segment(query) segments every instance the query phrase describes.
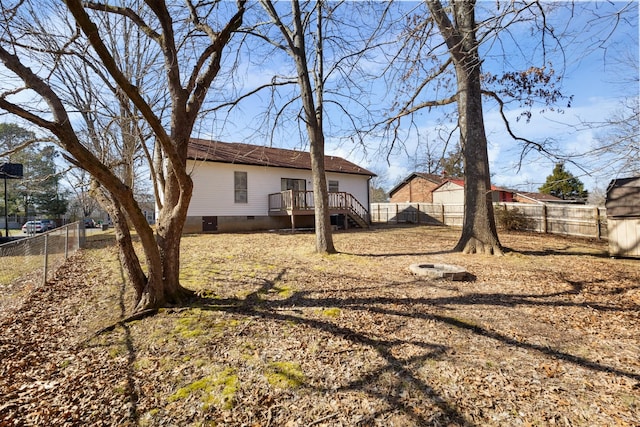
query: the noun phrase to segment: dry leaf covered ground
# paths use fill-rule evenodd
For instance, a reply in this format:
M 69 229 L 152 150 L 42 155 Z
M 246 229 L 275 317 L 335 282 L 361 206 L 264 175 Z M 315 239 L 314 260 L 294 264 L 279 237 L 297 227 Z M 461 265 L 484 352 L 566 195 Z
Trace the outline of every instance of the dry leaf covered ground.
M 325 257 L 313 253 L 313 234 L 268 233 L 184 236 L 181 282 L 201 295 L 192 305 L 163 310 L 154 316 L 119 325 L 96 336 L 97 331 L 122 319 L 130 311 L 131 295 L 124 283 L 108 233 L 71 259 L 45 287 L 32 287 L 27 281 L 3 289 L 0 319 L 0 426 L 28 425 L 181 426 L 474 426 L 561 425 L 584 426 L 640 425 L 640 260 L 608 259 L 606 243 L 539 235 L 502 233 L 501 241 L 512 250 L 504 257 L 470 256 L 450 252 L 460 231 L 443 227 L 409 227 L 335 234 L 339 254 Z M 463 282 L 423 279 L 412 275 L 407 266 L 416 262 L 458 264 L 474 276 Z

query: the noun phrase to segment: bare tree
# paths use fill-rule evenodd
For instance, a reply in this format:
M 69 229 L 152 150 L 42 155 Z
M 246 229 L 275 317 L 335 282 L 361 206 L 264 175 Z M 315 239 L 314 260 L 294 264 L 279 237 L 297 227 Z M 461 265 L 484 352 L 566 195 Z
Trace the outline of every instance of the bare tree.
M 79 216 L 82 218 L 90 217 L 96 210 L 99 207 L 96 199 L 89 194 L 91 177 L 84 169 L 74 168 L 65 175 L 69 187 L 73 196 L 70 202 L 70 207 L 71 215 L 78 215 L 78 209 L 80 211 Z
M 290 124 L 296 121 L 300 140 L 308 143 L 312 161 L 313 185 L 315 204 L 316 250 L 320 252 L 335 252 L 329 221 L 326 180 L 324 170 L 325 139 L 331 138 L 346 145 L 354 141 L 361 143 L 363 124 L 374 114 L 375 104 L 370 84 L 373 74 L 366 66 L 374 63 L 375 52 L 385 43 L 375 38 L 375 34 L 383 31 L 377 16 L 385 16 L 386 5 L 373 2 L 300 2 L 278 3 L 265 0 L 260 2 L 268 17 L 268 22 L 264 23 L 264 16 L 257 16 L 257 22 L 247 31 L 257 37 L 261 44 L 251 51 L 251 56 L 262 71 L 265 62 L 278 70 L 277 74 L 265 77 L 264 84 L 240 96 L 237 100 L 244 100 L 260 92 L 268 92 L 269 96 L 261 124 L 263 129 L 270 129 L 272 143 L 277 139 L 274 135 L 287 132 L 291 134 L 296 128 Z M 264 57 L 258 53 L 266 51 L 264 41 L 273 47 Z M 283 62 L 281 53 L 286 55 Z M 288 62 L 293 70 L 289 71 Z
M 271 0 L 263 0 L 262 5 L 284 37 L 285 43 L 283 47 L 295 64 L 304 114 L 304 119 L 309 140 L 314 198 L 316 241 L 316 251 L 320 253 L 335 253 L 330 224 L 328 194 L 324 162 L 325 146 L 323 126 L 324 64 L 322 49 L 323 45 L 322 32 L 322 9 L 323 1 L 315 2 L 315 10 L 317 18 L 317 35 L 315 49 L 315 69 L 310 70 L 307 55 L 307 41 L 305 36 L 307 32 L 303 25 L 304 17 L 298 0 L 292 0 L 291 4 L 292 8 L 291 23 L 287 26 Z
M 610 75 L 619 83 L 622 94 L 618 107 L 611 115 L 598 122 L 584 122 L 584 126 L 597 132 L 596 140 L 594 146 L 581 155 L 580 159 L 589 160 L 594 163 L 592 168 L 597 175 L 612 177 L 640 175 L 640 71 L 637 51 L 626 50 L 617 53 L 611 67 L 616 71 Z
M 142 311 L 182 301 L 192 293 L 181 286 L 179 280 L 180 240 L 193 185 L 186 169 L 186 154 L 190 135 L 211 85 L 221 67 L 223 51 L 236 29 L 241 25 L 245 2 L 217 3 L 218 12 L 214 19 L 212 5 L 187 1 L 181 6 L 160 1 L 146 2 L 145 15 L 130 7 L 98 2 L 65 1 L 65 5 L 76 24 L 70 29 L 51 24 L 52 36 L 64 41 L 56 61 L 47 68 L 45 63 L 39 68 L 30 68 L 43 49 L 32 36 L 30 21 L 47 21 L 59 5 L 25 0 L 12 5 L 2 4 L 3 17 L 0 23 L 0 57 L 9 78 L 3 81 L 0 98 L 0 108 L 30 122 L 55 136 L 57 142 L 74 162 L 89 172 L 114 201 L 114 224 L 120 232 L 127 233 L 130 225 L 136 230 L 143 248 L 146 270 L 128 244 L 125 249 L 131 251 L 120 257 L 136 292 L 135 311 Z M 134 196 L 134 190 L 87 147 L 74 125 L 74 117 L 53 83 L 58 71 L 58 64 L 66 61 L 70 46 L 86 46 L 100 61 L 113 84 L 136 109 L 152 131 L 163 156 L 163 169 L 155 172 L 163 174 L 164 186 L 160 215 L 155 233 L 148 223 Z M 163 121 L 163 114 L 155 110 L 143 92 L 118 64 L 115 51 L 110 48 L 96 23 L 103 14 L 115 14 L 130 22 L 157 46 L 163 60 L 153 65 L 163 79 L 157 82 L 166 86 L 170 99 L 167 115 L 168 122 Z
M 462 234 L 454 250 L 470 253 L 503 254 L 496 230 L 491 197 L 490 176 L 483 108 L 483 97 L 493 102 L 502 117 L 507 135 L 522 144 L 521 161 L 529 151 L 534 150 L 553 157 L 548 141 L 532 141 L 515 134 L 507 117 L 507 107 L 513 104 L 520 108 L 520 119 L 527 121 L 532 117 L 534 107 L 552 110 L 565 108 L 571 104 L 571 98 L 564 95 L 559 88 L 562 77 L 549 63 L 551 51 L 563 53 L 559 35 L 547 20 L 547 14 L 555 5 L 547 6 L 535 1 L 516 2 L 486 6 L 473 1 L 445 2 L 438 0 L 426 0 L 427 11 L 412 11 L 401 42 L 403 55 L 398 54 L 399 62 L 406 64 L 400 75 L 404 101 L 396 104 L 397 111 L 386 121 L 391 129 L 397 129 L 402 119 L 407 116 L 412 120 L 416 112 L 436 108 L 445 109 L 447 117 L 455 117 L 455 126 L 451 126 L 459 136 L 465 179 L 465 210 Z M 482 70 L 482 52 L 492 52 L 495 56 L 504 58 L 505 73 L 495 74 Z M 521 28 L 526 24 L 541 41 L 522 47 L 530 41 L 522 41 L 511 27 Z M 513 51 L 520 52 L 525 58 L 514 58 Z M 524 69 L 516 70 L 521 63 Z M 475 17 L 479 11 L 482 18 Z
M 449 17 L 439 0 L 427 0 L 427 4 L 436 24 L 444 38 L 454 66 L 457 83 L 457 91 L 455 98 L 458 110 L 458 125 L 460 129 L 460 145 L 462 149 L 464 161 L 465 179 L 464 193 L 465 197 L 465 209 L 462 234 L 459 241 L 454 249 L 468 253 L 478 253 L 501 254 L 502 250 L 497 234 L 493 209 L 486 135 L 483 116 L 480 61 L 476 31 L 475 2 L 453 2 L 451 11 L 453 22 Z

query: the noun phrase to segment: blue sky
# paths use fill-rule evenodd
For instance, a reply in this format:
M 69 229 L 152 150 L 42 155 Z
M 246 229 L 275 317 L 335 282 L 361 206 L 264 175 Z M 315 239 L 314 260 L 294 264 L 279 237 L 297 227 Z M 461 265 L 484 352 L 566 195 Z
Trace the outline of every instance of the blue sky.
M 622 98 L 629 95 L 638 100 L 638 3 L 578 2 L 572 21 L 566 16 L 550 16 L 558 27 L 570 22 L 570 26 L 556 29 L 572 32 L 574 37 L 563 46 L 563 56 L 550 55 L 548 60 L 555 60 L 554 66 L 562 73 L 562 94 L 573 96 L 572 106 L 561 113 L 547 111 L 543 114 L 538 113 L 543 107 L 535 107 L 530 123 L 511 121 L 516 134 L 537 141 L 553 139 L 553 150 L 569 155 L 584 152 L 594 144 L 599 131 L 585 127 L 584 122 L 601 122 L 618 109 Z M 507 136 L 496 109 L 491 103 L 485 103 L 485 125 L 489 143 L 490 165 L 495 185 L 535 192 L 552 171 L 555 160 L 532 154 L 526 156 L 519 170 L 518 163 L 521 147 Z M 409 137 L 403 150 L 397 149 L 388 155 L 375 149 L 381 142 L 369 136 L 370 147 L 365 151 L 359 144 L 345 142 L 344 138 L 329 136 L 326 141 L 326 154 L 341 156 L 372 170 L 384 177 L 384 186 L 387 190 L 415 170 L 415 153 L 419 143 L 417 137 Z M 245 118 L 233 120 L 244 125 L 228 127 L 223 131 L 202 128 L 202 133 L 211 133 L 213 137 L 228 141 L 246 140 L 257 144 L 255 128 L 261 126 L 256 117 L 266 97 L 252 99 L 252 105 L 244 105 L 236 114 Z M 614 175 L 624 176 L 624 172 L 612 167 L 600 171 L 598 159 L 582 158 L 578 167 L 567 162 L 567 168 L 584 182 L 587 189 L 603 188 Z M 249 87 L 269 79 L 272 74 L 290 75 L 286 57 L 279 55 L 278 60 L 286 63 L 270 63 L 258 74 L 248 70 L 243 86 Z M 422 135 L 434 134 L 439 111 L 435 109 L 427 113 L 422 113 L 416 121 Z M 305 148 L 296 131 L 284 132 L 273 140 L 273 145 L 286 148 Z M 531 41 L 531 57 L 536 47 L 537 38 L 525 27 L 513 29 L 514 37 Z M 507 51 L 508 62 L 526 66 L 528 51 L 519 58 L 510 58 Z M 615 14 L 625 5 L 624 21 L 618 21 L 614 32 Z M 620 64 L 615 60 L 623 54 L 631 56 L 631 64 Z M 507 114 L 514 119 L 521 110 L 515 106 Z M 493 8 L 496 2 L 485 2 L 482 7 Z M 413 7 L 417 3 L 407 2 L 406 6 Z M 609 16 L 605 19 L 595 19 L 596 16 Z M 599 43 L 603 38 L 607 39 L 606 44 Z M 491 65 L 489 60 L 483 66 Z
M 568 19 L 566 9 L 559 15 L 549 15 L 550 22 L 559 30 L 573 33 L 563 45 L 563 57 L 549 51 L 554 67 L 563 72 L 562 89 L 564 94 L 573 96 L 572 106 L 561 114 L 556 112 L 538 113 L 541 107 L 536 107 L 530 123 L 511 121 L 516 134 L 537 141 L 553 139 L 555 150 L 566 155 L 579 154 L 589 150 L 602 130 L 589 129 L 584 122 L 601 122 L 616 111 L 625 97 L 633 97 L 637 106 L 639 97 L 638 78 L 638 2 L 584 2 L 576 2 L 572 19 Z M 416 116 L 415 126 L 420 130 L 420 137 L 410 133 L 403 145 L 389 153 L 377 148 L 386 144 L 381 134 L 368 135 L 366 149 L 339 132 L 329 133 L 326 142 L 326 153 L 346 158 L 379 174 L 387 190 L 416 169 L 416 153 L 421 152 L 424 136 L 434 136 L 443 111 L 434 109 Z M 298 132 L 298 117 L 292 115 L 281 125 L 272 142 L 265 137 L 270 124 L 261 120 L 270 96 L 263 93 L 246 101 L 230 115 L 212 115 L 199 123 L 192 136 L 234 142 L 240 141 L 286 148 L 305 149 L 305 135 Z M 484 113 L 493 183 L 508 188 L 535 191 L 552 171 L 555 160 L 531 153 L 517 168 L 521 147 L 507 136 L 494 104 L 487 102 Z M 273 75 L 288 76 L 293 75 L 291 60 L 275 49 L 266 57 L 258 58 L 260 52 L 251 52 L 254 65 L 242 64 L 247 58 L 238 58 L 241 73 L 215 82 L 219 91 L 212 90 L 211 97 L 213 102 L 220 100 L 219 96 L 235 88 L 241 93 L 271 80 Z M 502 45 L 507 52 L 491 51 L 482 67 L 492 72 L 497 63 L 509 63 L 523 69 L 530 65 L 527 61 L 537 55 L 539 36 L 525 26 L 512 28 L 513 39 L 520 45 L 518 49 L 506 42 Z M 567 168 L 582 180 L 590 191 L 596 187 L 604 188 L 611 178 L 625 175 L 625 171 L 603 162 L 601 158 L 581 157 L 578 166 L 567 164 Z M 391 101 L 392 96 L 381 81 L 371 85 L 375 98 L 363 96 L 359 99 L 373 109 Z M 345 26 L 338 26 L 338 31 L 358 31 L 358 20 L 375 19 L 372 15 L 351 13 L 356 2 L 346 2 L 340 6 L 350 12 Z M 365 59 L 366 68 L 373 72 L 384 70 L 386 58 L 381 54 Z M 330 131 L 340 128 L 346 118 L 334 109 L 325 127 Z M 482 1 L 478 5 L 490 11 L 497 4 L 511 4 L 510 2 Z M 507 114 L 514 119 L 521 110 L 513 106 Z M 422 3 L 402 2 L 405 8 L 418 8 Z M 626 7 L 618 22 L 615 13 Z M 624 54 L 632 59 L 625 62 L 618 61 Z M 389 32 L 383 34 L 390 40 L 397 37 Z M 546 2 L 552 6 L 564 4 L 556 2 Z M 362 107 L 352 104 L 354 111 Z M 286 1 L 278 6 L 289 6 Z M 386 3 L 376 4 L 383 8 Z M 284 97 L 278 101 L 286 102 Z

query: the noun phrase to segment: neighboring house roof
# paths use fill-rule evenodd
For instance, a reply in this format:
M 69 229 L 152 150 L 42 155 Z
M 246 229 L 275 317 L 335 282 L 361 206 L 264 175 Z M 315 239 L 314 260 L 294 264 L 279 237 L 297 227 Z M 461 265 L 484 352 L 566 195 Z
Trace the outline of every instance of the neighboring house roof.
M 444 178 L 440 175 L 427 173 L 413 172 L 403 180 L 389 191 L 389 196 L 391 196 L 405 185 L 414 178 L 417 177 L 430 181 L 436 184 L 441 184 Z
M 552 203 L 556 203 L 563 202 L 563 200 L 555 196 L 548 194 L 532 192 L 516 192 L 516 197 L 520 197 L 524 198 L 540 203 L 546 203 L 548 202 Z
M 187 155 L 189 159 L 225 163 L 264 166 L 311 170 L 311 158 L 309 152 L 253 145 L 241 143 L 230 143 L 198 139 L 190 139 Z M 374 173 L 344 159 L 336 156 L 325 156 L 325 172 L 332 172 L 372 176 L 377 176 Z
M 625 178 L 615 179 L 611 181 L 608 187 L 605 206 L 607 210 L 607 217 L 640 217 L 640 177 Z
M 439 188 L 443 186 L 448 182 L 452 183 L 462 188 L 464 188 L 464 179 L 445 179 L 432 191 L 436 191 Z M 494 191 L 513 193 L 513 191 L 511 190 L 491 185 L 491 190 Z

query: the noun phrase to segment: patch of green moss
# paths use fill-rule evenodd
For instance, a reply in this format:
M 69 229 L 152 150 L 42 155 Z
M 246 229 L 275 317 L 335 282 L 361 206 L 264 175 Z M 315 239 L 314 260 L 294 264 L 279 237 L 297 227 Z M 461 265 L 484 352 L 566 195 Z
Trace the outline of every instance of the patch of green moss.
M 199 393 L 204 409 L 214 406 L 224 409 L 230 409 L 234 406 L 234 401 L 238 386 L 238 378 L 235 372 L 232 368 L 227 368 L 222 371 L 205 377 L 179 389 L 167 399 L 171 402 L 184 399 L 195 393 Z
M 288 298 L 292 295 L 294 291 L 293 288 L 286 286 L 282 286 L 278 287 L 274 287 L 274 289 L 280 297 L 287 298 Z
M 205 333 L 203 329 L 199 325 L 200 322 L 196 319 L 192 317 L 184 317 L 177 320 L 173 333 L 181 336 L 185 338 L 191 338 L 199 336 Z
M 110 348 L 108 353 L 111 358 L 115 358 L 123 354 L 123 350 L 122 348 L 118 346 L 115 346 Z
M 299 364 L 292 362 L 272 362 L 267 366 L 266 377 L 269 383 L 273 386 L 281 388 L 297 388 L 303 385 L 307 380 Z
M 323 309 L 321 313 L 323 316 L 335 318 L 340 316 L 341 314 L 341 309 L 336 307 L 331 308 Z

